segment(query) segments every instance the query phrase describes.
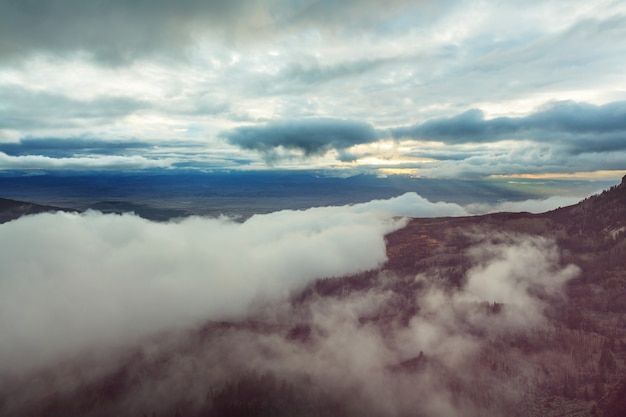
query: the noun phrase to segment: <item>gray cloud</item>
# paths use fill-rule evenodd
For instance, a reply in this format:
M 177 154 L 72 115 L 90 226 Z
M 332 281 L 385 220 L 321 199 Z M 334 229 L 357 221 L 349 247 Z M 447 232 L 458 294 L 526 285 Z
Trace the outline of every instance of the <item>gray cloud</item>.
M 99 139 L 83 138 L 69 138 L 65 139 L 55 138 L 23 138 L 19 142 L 5 143 L 0 143 L 0 151 L 10 156 L 39 155 L 54 158 L 67 158 L 84 155 L 123 155 L 143 153 L 149 152 L 155 147 L 154 143 L 138 141 L 115 141 Z
M 314 56 L 307 55 L 303 56 L 295 56 L 280 69 L 277 73 L 260 80 L 252 87 L 253 91 L 258 90 L 259 94 L 281 95 L 313 90 L 323 88 L 334 88 L 331 86 L 338 86 L 344 88 L 346 84 L 357 84 L 361 82 L 372 83 L 376 78 L 385 76 L 388 72 L 404 65 L 409 65 L 414 58 L 402 55 L 371 58 L 347 59 L 336 62 L 326 62 Z
M 347 0 L 339 3 L 331 0 L 305 0 L 299 1 L 285 2 L 285 5 L 291 5 L 287 21 L 299 24 L 312 24 L 330 27 L 334 29 L 345 28 L 346 23 L 351 30 L 359 29 L 361 25 L 366 24 L 371 28 L 372 24 L 377 22 L 384 16 L 392 15 L 408 8 L 412 10 L 419 9 L 423 14 L 417 18 L 419 23 L 431 23 L 437 15 L 443 14 L 447 8 L 457 2 L 453 1 L 436 2 L 425 0 L 417 2 L 409 0 L 391 0 L 382 5 L 376 0 Z
M 117 64 L 130 62 L 137 58 L 164 53 L 181 57 L 198 36 L 208 33 L 226 43 L 253 42 L 282 33 L 313 26 L 334 33 L 348 21 L 354 30 L 362 30 L 376 24 L 384 17 L 397 12 L 400 8 L 412 3 L 405 0 L 394 0 L 385 5 L 372 1 L 358 2 L 352 1 L 339 3 L 333 2 L 278 0 L 229 1 L 211 0 L 183 0 L 174 5 L 166 0 L 129 2 L 121 0 L 109 1 L 105 3 L 93 0 L 55 0 L 44 3 L 4 1 L 0 2 L 0 57 L 18 57 L 31 52 L 48 52 L 65 54 L 76 51 L 88 52 L 99 60 Z M 430 2 L 423 2 L 427 7 L 421 7 L 430 16 L 443 13 L 445 9 Z
M 396 141 L 414 140 L 418 143 L 402 143 L 411 150 L 401 152 L 401 156 L 436 159 L 436 162 L 409 162 L 377 165 L 369 168 L 419 168 L 419 175 L 437 177 L 504 175 L 536 173 L 559 173 L 623 169 L 622 156 L 626 151 L 626 102 L 621 101 L 598 105 L 568 101 L 552 103 L 525 117 L 501 117 L 487 120 L 481 110 L 473 109 L 453 117 L 434 119 L 412 126 L 377 130 L 365 123 L 332 119 L 312 119 L 271 122 L 265 125 L 240 127 L 221 134 L 228 142 L 241 148 L 260 152 L 269 164 L 295 155 L 288 151 L 297 151 L 306 156 L 322 155 L 331 150 L 337 151 L 337 161 L 351 162 L 361 158 L 378 155 L 376 151 L 358 152 L 351 148 L 355 145 L 377 142 L 388 134 Z M 423 142 L 442 142 L 442 145 Z M 512 141 L 506 144 L 496 142 Z
M 483 112 L 478 109 L 472 109 L 453 117 L 430 120 L 420 124 L 408 127 L 395 128 L 390 131 L 395 138 L 411 138 L 425 140 L 439 141 L 454 144 L 473 142 L 489 142 L 501 139 L 517 131 L 517 126 L 510 118 L 502 118 L 486 121 Z
M 522 119 L 519 122 L 522 127 L 530 129 L 537 129 L 556 132 L 571 133 L 575 134 L 582 133 L 595 133 L 600 134 L 616 132 L 623 132 L 626 128 L 626 102 L 614 102 L 598 106 L 586 103 L 571 102 L 565 102 L 557 103 Z
M 12 129 L 27 130 L 41 128 L 81 127 L 88 123 L 90 128 L 124 117 L 137 111 L 150 107 L 148 103 L 128 97 L 108 96 L 101 96 L 87 100 L 77 100 L 62 94 L 32 90 L 15 86 L 0 86 L 0 94 L 3 99 L 3 104 L 0 108 L 0 129 Z
M 184 0 L 175 5 L 164 0 L 131 2 L 116 0 L 104 3 L 98 1 L 54 0 L 46 3 L 27 1 L 23 2 L 5 1 L 0 2 L 0 35 L 3 40 L 0 44 L 0 56 L 18 56 L 30 52 L 44 52 L 63 53 L 82 51 L 90 53 L 100 60 L 116 63 L 124 63 L 143 56 L 164 53 L 181 55 L 187 45 L 191 43 L 194 32 L 211 27 L 218 31 L 227 29 L 232 32 L 245 31 L 252 33 L 259 26 L 263 26 L 263 21 L 255 22 L 264 11 L 260 4 L 269 2 L 254 1 Z
M 301 120 L 272 122 L 259 126 L 249 126 L 239 127 L 221 134 L 229 143 L 245 149 L 259 151 L 269 162 L 281 157 L 277 152 L 280 147 L 288 151 L 299 151 L 305 156 L 322 155 L 331 150 L 343 151 L 355 145 L 375 142 L 379 139 L 379 135 L 371 125 L 361 122 L 336 119 L 305 119 Z
M 134 140 L 112 140 L 80 137 L 66 138 L 34 138 L 30 137 L 21 139 L 17 142 L 0 143 L 0 152 L 10 157 L 41 156 L 49 158 L 74 158 L 100 156 L 117 156 L 121 157 L 138 156 L 157 157 L 157 159 L 176 157 L 184 157 L 186 153 L 197 154 L 205 145 L 197 142 L 171 141 L 153 142 Z
M 500 148 L 489 151 L 458 161 L 448 161 L 444 160 L 434 163 L 407 164 L 406 168 L 418 168 L 420 175 L 427 177 L 441 178 L 470 177 L 483 177 L 491 175 L 506 175 L 529 174 L 564 173 L 590 172 L 602 170 L 623 170 L 626 157 L 626 151 L 602 152 L 589 152 L 577 154 L 572 154 L 571 149 L 557 145 L 543 145 L 531 144 L 510 149 Z
M 390 129 L 394 138 L 410 138 L 443 142 L 449 144 L 476 143 L 493 142 L 508 139 L 526 139 L 546 143 L 557 143 L 579 152 L 597 151 L 602 152 L 626 149 L 626 102 L 614 102 L 598 106 L 586 103 L 558 102 L 527 116 L 518 118 L 502 117 L 486 120 L 482 111 L 475 109 L 469 110 L 457 116 L 430 120 L 418 125 Z

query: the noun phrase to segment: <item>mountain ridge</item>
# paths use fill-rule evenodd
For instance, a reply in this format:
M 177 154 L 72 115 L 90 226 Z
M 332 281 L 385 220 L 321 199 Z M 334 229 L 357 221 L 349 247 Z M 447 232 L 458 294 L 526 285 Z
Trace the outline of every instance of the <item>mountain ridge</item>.
M 23 216 L 43 213 L 48 212 L 55 212 L 59 211 L 76 212 L 76 210 L 54 206 L 16 200 L 4 198 L 0 198 L 0 224 L 13 220 L 15 220 Z

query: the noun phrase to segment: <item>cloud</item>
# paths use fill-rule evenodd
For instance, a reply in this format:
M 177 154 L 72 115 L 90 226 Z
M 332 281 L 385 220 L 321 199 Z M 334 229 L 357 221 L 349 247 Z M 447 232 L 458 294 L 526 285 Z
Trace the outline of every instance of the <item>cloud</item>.
M 541 379 L 546 370 L 512 346 L 519 337 L 545 337 L 543 331 L 550 331 L 544 313 L 549 301 L 562 296 L 563 285 L 578 273 L 576 266 L 560 264 L 559 249 L 552 240 L 527 235 L 474 233 L 472 246 L 465 255 L 471 265 L 459 287 L 450 287 L 445 270 L 429 272 L 438 276 L 399 277 L 383 272 L 367 281 L 368 285 L 324 296 L 314 292 L 298 301 L 286 300 L 258 304 L 249 320 L 231 321 L 229 325 L 207 325 L 198 333 L 179 332 L 144 341 L 125 361 L 90 360 L 85 370 L 76 371 L 82 378 L 73 378 L 66 372 L 48 371 L 45 385 L 31 384 L 7 399 L 7 404 L 29 404 L 55 392 L 58 405 L 63 403 L 64 394 L 72 406 L 84 391 L 74 390 L 77 386 L 97 387 L 117 374 L 122 393 L 99 406 L 99 413 L 111 407 L 119 414 L 129 410 L 167 410 L 182 402 L 198 409 L 207 404 L 207 397 L 247 375 L 261 375 L 268 372 L 291 384 L 297 398 L 303 396 L 309 409 L 319 403 L 340 404 L 338 415 L 398 416 L 419 413 L 439 417 L 511 415 Z M 334 249 L 349 250 L 345 240 L 358 224 L 370 228 L 369 220 L 341 207 L 303 212 L 280 212 L 274 220 L 262 215 L 255 220 L 268 226 L 271 221 L 274 230 L 248 229 L 243 243 L 237 230 L 238 251 L 223 259 L 222 267 L 248 270 L 237 283 L 231 272 L 223 275 L 221 294 L 211 294 L 204 279 L 176 275 L 176 282 L 163 280 L 165 261 L 170 255 L 187 264 L 194 245 L 181 246 L 178 236 L 164 224 L 161 232 L 143 229 L 142 243 L 127 239 L 140 230 L 127 229 L 130 224 L 114 224 L 120 217 L 97 217 L 103 224 L 83 233 L 101 235 L 98 251 L 104 243 L 113 244 L 129 257 L 145 242 L 173 239 L 169 249 L 151 264 L 151 277 L 167 290 L 157 305 L 137 301 L 151 299 L 146 293 L 154 292 L 145 277 L 140 285 L 127 277 L 108 276 L 105 280 L 93 282 L 98 269 L 74 263 L 73 272 L 88 267 L 90 280 L 75 276 L 72 280 L 88 282 L 99 298 L 95 300 L 84 298 L 90 291 L 77 294 L 82 315 L 42 330 L 36 337 L 61 331 L 67 334 L 78 319 L 92 322 L 82 337 L 92 337 L 100 323 L 89 315 L 96 312 L 137 328 L 139 315 L 150 321 L 171 317 L 175 304 L 187 309 L 203 298 L 205 309 L 239 308 L 256 286 L 274 292 L 286 286 L 276 286 L 277 280 L 296 279 L 302 271 L 323 267 L 313 251 L 292 261 L 289 256 L 300 251 L 308 239 L 324 241 L 326 233 L 335 234 Z M 30 306 L 22 300 L 19 324 L 34 323 L 31 307 L 47 308 L 57 293 L 57 281 L 40 283 L 48 293 Z M 17 282 L 23 291 L 11 295 L 24 295 L 31 291 L 36 264 L 16 265 L 30 283 Z M 264 268 L 278 252 L 277 261 L 293 263 L 291 276 Z M 207 244 L 199 218 L 187 229 Z M 59 313 L 73 305 L 65 302 L 46 321 L 64 318 Z M 253 241 L 262 252 L 250 259 L 246 250 Z M 211 250 L 195 259 L 193 268 L 205 258 L 220 259 Z M 182 294 L 182 284 L 196 291 L 173 303 L 172 299 Z M 362 235 L 352 237 L 361 250 L 369 241 Z M 119 309 L 127 298 L 135 298 L 131 311 Z M 222 255 L 232 249 L 228 241 L 220 242 L 224 249 L 212 249 Z M 227 271 L 213 268 L 201 271 L 207 275 Z M 122 285 L 113 290 L 107 280 L 119 280 Z M 279 239 L 290 236 L 283 247 L 275 247 Z M 329 261 L 325 247 L 315 247 L 325 254 L 322 264 Z M 231 228 L 247 226 L 222 223 L 222 227 Z M 255 277 L 274 271 L 271 279 Z M 190 272 L 170 267 L 169 272 Z M 12 310 L 17 300 L 5 305 Z M 58 254 L 50 254 L 48 261 L 53 261 Z M 358 262 L 363 254 L 349 260 Z M 76 223 L 85 217 L 72 217 Z
M 588 152 L 606 152 L 626 149 L 623 137 L 626 132 L 626 102 L 614 102 L 598 106 L 586 103 L 567 102 L 552 103 L 526 117 L 500 117 L 486 120 L 483 112 L 477 109 L 472 109 L 454 117 L 434 119 L 414 126 L 390 129 L 394 138 L 410 138 L 428 141 L 436 141 L 451 144 L 494 142 L 510 139 L 530 140 L 550 144 L 559 144 L 565 148 L 577 153 Z
M 552 296 L 562 296 L 561 291 L 565 283 L 579 274 L 581 269 L 573 265 L 560 266 L 559 249 L 553 241 L 539 236 L 493 234 L 487 240 L 467 251 L 473 266 L 467 273 L 467 282 L 464 293 L 460 295 L 461 299 L 472 300 L 482 302 L 501 303 L 505 305 L 504 323 L 500 323 L 500 331 L 506 331 L 518 328 L 526 329 L 542 324 L 543 314 L 548 304 L 541 297 Z M 493 323 L 489 323 L 484 331 L 492 331 Z
M 581 199 L 580 197 L 552 196 L 544 199 L 530 199 L 522 201 L 506 201 L 496 204 L 490 204 L 472 203 L 463 207 L 470 213 L 475 214 L 481 214 L 501 212 L 519 212 L 542 213 L 562 207 L 566 207 L 578 203 Z
M 152 158 L 145 158 L 146 162 L 150 159 L 162 165 L 167 166 L 170 159 L 175 156 L 184 157 L 186 152 L 197 154 L 204 149 L 204 144 L 187 141 L 166 141 L 154 142 L 135 140 L 123 140 L 88 138 L 84 137 L 56 138 L 41 138 L 29 137 L 23 138 L 16 142 L 0 143 L 0 153 L 4 153 L 8 157 L 44 157 L 50 159 L 60 159 L 67 161 L 78 158 L 89 158 L 112 157 L 121 158 L 150 156 Z
M 309 91 L 315 86 L 319 88 L 326 84 L 333 86 L 344 87 L 344 83 L 355 83 L 360 78 L 367 80 L 379 75 L 383 77 L 387 69 L 409 62 L 409 58 L 403 56 L 379 57 L 375 58 L 367 57 L 350 60 L 341 60 L 337 62 L 327 62 L 314 56 L 308 55 L 300 56 L 296 54 L 275 74 L 271 74 L 265 80 L 261 79 L 254 89 L 265 95 L 291 94 L 300 92 Z
M 432 119 L 423 123 L 407 127 L 390 128 L 391 135 L 397 140 L 409 144 L 414 150 L 407 153 L 416 157 L 434 157 L 436 162 L 410 164 L 405 167 L 420 168 L 420 175 L 431 177 L 468 177 L 494 175 L 591 172 L 599 170 L 619 170 L 623 168 L 622 160 L 626 152 L 626 102 L 620 101 L 599 105 L 567 101 L 551 103 L 524 117 L 500 117 L 487 120 L 481 110 L 473 109 L 453 117 Z
M 407 193 L 391 200 L 374 200 L 364 205 L 355 205 L 356 210 L 360 211 L 364 210 L 385 212 L 390 210 L 398 216 L 417 217 L 431 217 L 464 216 L 468 212 L 461 206 L 455 203 L 437 202 L 431 202 L 415 193 Z
M 472 109 L 453 117 L 436 119 L 427 121 L 421 124 L 408 127 L 395 128 L 391 130 L 392 136 L 396 138 L 410 138 L 423 140 L 438 141 L 454 144 L 473 142 L 489 142 L 505 138 L 507 134 L 514 133 L 517 129 L 516 125 L 508 118 L 502 118 L 487 122 L 482 111 L 478 109 Z
M 174 161 L 168 158 L 154 159 L 150 159 L 137 155 L 127 156 L 115 155 L 95 156 L 73 157 L 60 157 L 60 158 L 37 155 L 11 156 L 0 151 L 0 162 L 3 170 L 36 170 L 47 169 L 70 170 L 135 169 L 164 168 L 170 167 Z
M 77 138 L 69 138 L 65 139 L 53 138 L 22 138 L 19 142 L 5 143 L 0 143 L 0 151 L 9 156 L 17 156 L 38 155 L 53 158 L 69 158 L 78 155 L 112 155 L 145 152 L 155 147 L 153 143 L 138 141 L 116 141 L 99 139 Z
M 148 2 L 54 0 L 45 4 L 0 0 L 0 136 L 12 139 L 30 137 L 79 137 L 152 140 L 186 140 L 191 136 L 219 149 L 218 136 L 243 135 L 236 125 L 273 120 L 270 127 L 326 118 L 369 124 L 377 133 L 389 128 L 399 143 L 410 137 L 420 143 L 411 152 L 434 143 L 463 147 L 454 157 L 479 153 L 479 159 L 426 166 L 425 175 L 449 176 L 477 171 L 486 160 L 487 174 L 509 171 L 524 173 L 525 164 L 501 160 L 502 153 L 490 153 L 488 147 L 507 139 L 550 146 L 555 159 L 528 166 L 528 172 L 545 166 L 550 172 L 570 170 L 558 157 L 582 155 L 574 169 L 579 171 L 588 157 L 596 167 L 602 156 L 590 156 L 624 151 L 622 72 L 624 62 L 625 7 L 616 3 L 598 5 L 589 13 L 584 2 L 560 3 L 473 4 L 455 1 L 325 1 L 291 0 L 214 1 L 184 0 L 175 6 L 163 0 Z M 238 136 L 242 144 L 229 148 L 235 153 L 242 149 L 256 151 L 278 166 L 280 159 L 286 166 L 334 168 L 338 162 L 357 163 L 359 153 L 343 145 L 320 139 L 321 145 L 297 144 L 291 139 L 255 145 Z M 520 117 L 548 100 L 555 103 L 528 116 Z M 428 153 L 451 162 L 444 149 Z M 317 156 L 324 154 L 327 158 L 299 158 L 301 154 Z M 377 141 L 366 134 L 363 144 Z M 258 167 L 262 162 L 258 157 L 251 164 Z M 241 160 L 251 160 L 252 151 Z M 404 142 L 397 149 L 404 153 Z
M 100 61 L 116 64 L 124 64 L 141 57 L 166 54 L 181 57 L 185 57 L 185 52 L 199 37 L 207 36 L 219 39 L 226 43 L 249 43 L 314 27 L 331 34 L 348 21 L 352 22 L 352 29 L 360 32 L 410 3 L 405 0 L 395 0 L 384 6 L 372 1 L 334 3 L 284 0 L 222 1 L 183 0 L 175 7 L 169 2 L 161 0 L 149 2 L 128 2 L 117 0 L 102 3 L 95 1 L 57 0 L 51 3 L 36 4 L 6 1 L 0 2 L 0 37 L 4 40 L 0 45 L 0 58 L 20 57 L 31 52 L 50 52 L 60 54 L 75 52 L 87 52 Z M 422 12 L 443 13 L 442 7 L 421 7 Z
M 355 151 L 354 146 L 377 143 L 389 133 L 403 152 L 396 152 L 395 159 L 410 156 L 417 158 L 434 158 L 438 160 L 425 162 L 403 162 L 391 161 L 389 165 L 382 164 L 377 168 L 419 168 L 419 175 L 437 177 L 484 176 L 496 174 L 555 173 L 589 171 L 605 169 L 622 169 L 621 154 L 626 152 L 626 143 L 622 140 L 626 132 L 626 101 L 599 105 L 571 102 L 552 103 L 525 117 L 501 117 L 487 120 L 481 110 L 472 109 L 453 117 L 434 119 L 412 126 L 377 130 L 367 123 L 334 119 L 314 119 L 275 121 L 264 125 L 239 127 L 221 134 L 228 142 L 241 148 L 260 152 L 267 162 L 275 163 L 282 158 L 294 157 L 294 150 L 305 156 L 321 156 L 332 150 L 336 151 L 336 160 L 343 162 L 354 162 L 364 157 L 379 155 L 381 150 Z
M 0 367 L 6 371 L 39 365 L 85 348 L 106 347 L 169 329 L 191 326 L 206 320 L 236 317 L 246 313 L 255 300 L 280 299 L 318 278 L 346 275 L 378 267 L 386 258 L 384 235 L 405 223 L 397 215 L 429 215 L 453 205 L 433 204 L 412 193 L 393 199 L 342 207 L 315 208 L 304 211 L 284 211 L 254 216 L 241 224 L 226 219 L 190 218 L 170 223 L 153 223 L 133 215 L 105 215 L 94 212 L 83 214 L 56 213 L 26 217 L 1 225 L 0 241 L 5 248 L 0 255 L 3 273 L 0 279 L 0 303 L 3 312 L 0 316 Z
M 274 161 L 282 156 L 278 153 L 280 148 L 289 151 L 300 151 L 304 156 L 323 155 L 331 150 L 344 151 L 354 145 L 376 142 L 380 137 L 375 129 L 367 123 L 347 120 L 318 118 L 289 121 L 277 121 L 258 126 L 244 126 L 220 133 L 230 144 L 238 146 L 243 149 L 259 151 L 268 161 Z
M 0 108 L 0 129 L 18 129 L 22 131 L 44 128 L 84 127 L 88 123 L 88 130 L 119 119 L 151 106 L 147 103 L 130 97 L 112 96 L 100 96 L 87 100 L 80 100 L 72 98 L 66 95 L 48 91 L 36 91 L 23 86 L 7 85 L 0 85 L 0 93 L 3 98 L 3 104 Z
M 91 53 L 99 60 L 118 64 L 128 62 L 142 56 L 158 54 L 163 52 L 180 56 L 186 46 L 192 42 L 194 31 L 213 26 L 218 32 L 227 30 L 235 35 L 239 31 L 250 33 L 255 29 L 264 26 L 267 13 L 262 6 L 268 2 L 255 1 L 247 2 L 237 0 L 228 2 L 214 1 L 185 0 L 176 7 L 167 1 L 139 2 L 112 1 L 105 4 L 95 1 L 58 0 L 50 3 L 41 4 L 4 1 L 0 3 L 0 34 L 5 40 L 1 45 L 0 56 L 18 56 L 30 52 L 42 52 L 65 53 L 79 51 Z
M 567 101 L 553 104 L 533 114 L 528 116 L 521 121 L 522 126 L 527 125 L 529 129 L 537 129 L 556 132 L 573 133 L 590 133 L 601 134 L 615 132 L 623 132 L 626 128 L 626 102 L 615 102 L 599 105 Z
M 365 0 L 361 1 L 349 0 L 339 3 L 327 0 L 319 1 L 287 2 L 291 4 L 291 13 L 287 15 L 292 24 L 300 25 L 305 27 L 313 25 L 335 31 L 347 27 L 353 31 L 359 32 L 369 29 L 385 18 L 393 17 L 404 12 L 416 13 L 415 20 L 423 25 L 431 24 L 440 16 L 445 14 L 449 7 L 454 5 L 456 1 L 435 2 L 426 0 L 416 3 L 409 0 L 389 0 L 384 6 L 374 0 Z M 381 32 L 392 30 L 391 26 L 380 28 Z
M 621 171 L 625 168 L 623 162 L 626 155 L 626 151 L 602 152 L 590 152 L 578 154 L 573 154 L 559 145 L 543 145 L 532 143 L 516 143 L 511 140 L 494 146 L 492 150 L 488 150 L 461 160 L 445 160 L 434 163 L 416 163 L 405 166 L 409 168 L 419 168 L 419 175 L 429 178 L 483 178 L 490 175 L 547 174 L 578 173 L 592 173 L 596 171 L 609 170 Z

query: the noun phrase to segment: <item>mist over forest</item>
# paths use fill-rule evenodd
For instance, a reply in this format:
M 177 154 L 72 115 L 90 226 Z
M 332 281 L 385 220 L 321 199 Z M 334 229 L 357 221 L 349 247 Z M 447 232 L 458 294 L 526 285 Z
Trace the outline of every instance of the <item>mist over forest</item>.
M 245 220 L 195 216 L 157 222 L 131 214 L 53 211 L 21 217 L 1 225 L 0 329 L 0 405 L 5 415 L 163 415 L 338 415 L 405 416 L 540 415 L 545 412 L 577 409 L 584 415 L 609 407 L 606 396 L 619 381 L 626 341 L 619 319 L 620 301 L 603 304 L 600 288 L 619 288 L 624 273 L 618 257 L 624 246 L 623 185 L 574 205 L 542 214 L 500 214 L 469 216 L 465 207 L 451 203 L 433 203 L 414 193 L 366 203 L 257 214 Z M 586 243 L 575 236 L 584 230 L 598 230 Z M 603 211 L 605 226 L 594 225 L 592 215 Z M 595 266 L 608 256 L 604 270 Z

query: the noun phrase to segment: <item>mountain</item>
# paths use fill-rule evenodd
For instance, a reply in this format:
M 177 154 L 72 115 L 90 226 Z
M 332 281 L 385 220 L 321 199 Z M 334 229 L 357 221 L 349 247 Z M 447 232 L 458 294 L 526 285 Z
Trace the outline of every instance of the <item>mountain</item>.
M 13 220 L 23 216 L 37 214 L 46 212 L 69 211 L 76 211 L 69 209 L 47 205 L 43 205 L 9 199 L 0 198 L 0 224 Z
M 190 213 L 182 209 L 164 208 L 154 207 L 147 204 L 140 204 L 121 201 L 100 201 L 84 206 L 80 210 L 73 208 L 53 206 L 15 200 L 12 199 L 0 198 L 0 224 L 17 219 L 23 216 L 49 212 L 65 211 L 74 213 L 89 210 L 93 210 L 108 214 L 134 213 L 143 218 L 154 221 L 167 221 L 188 216 Z
M 282 302 L 257 306 L 245 319 L 205 322 L 192 330 L 166 333 L 118 350 L 72 358 L 51 368 L 0 380 L 0 414 L 10 416 L 313 416 L 322 415 L 345 416 L 613 416 L 626 415 L 623 397 L 626 365 L 626 176 L 621 184 L 574 205 L 545 213 L 499 213 L 481 216 L 411 219 L 405 227 L 386 236 L 388 261 L 378 269 L 351 276 L 320 279 Z

